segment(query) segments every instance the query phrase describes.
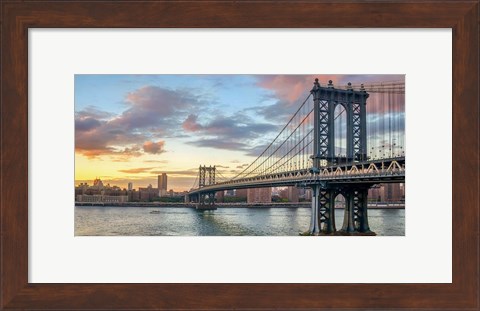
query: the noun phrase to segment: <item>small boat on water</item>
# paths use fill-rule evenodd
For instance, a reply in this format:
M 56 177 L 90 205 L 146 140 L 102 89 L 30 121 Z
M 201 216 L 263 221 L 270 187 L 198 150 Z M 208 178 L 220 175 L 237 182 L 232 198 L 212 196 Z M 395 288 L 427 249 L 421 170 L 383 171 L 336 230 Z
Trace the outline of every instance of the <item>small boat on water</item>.
M 154 211 L 150 211 L 150 214 L 160 214 L 160 211 L 156 210 L 152 210 Z

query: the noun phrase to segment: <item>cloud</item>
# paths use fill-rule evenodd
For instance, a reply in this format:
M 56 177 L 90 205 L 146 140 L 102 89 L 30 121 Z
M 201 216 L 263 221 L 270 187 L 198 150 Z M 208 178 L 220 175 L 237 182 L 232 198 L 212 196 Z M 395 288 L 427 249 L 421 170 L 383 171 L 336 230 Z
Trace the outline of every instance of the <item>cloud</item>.
M 183 129 L 189 132 L 195 132 L 201 130 L 203 127 L 198 123 L 197 122 L 198 117 L 196 115 L 192 114 L 190 114 L 187 118 L 182 124 Z
M 206 147 L 219 149 L 232 150 L 245 150 L 249 148 L 249 145 L 244 143 L 239 142 L 227 141 L 223 141 L 216 139 L 218 138 L 213 138 L 211 139 L 200 139 L 193 141 L 188 142 L 188 144 L 193 145 L 199 147 Z
M 78 118 L 76 124 L 76 130 L 79 131 L 83 132 L 92 130 L 102 125 L 102 123 L 98 120 L 92 117 L 80 117 L 82 118 Z
M 119 170 L 119 172 L 130 174 L 135 174 L 146 173 L 150 171 L 156 167 L 143 167 L 141 168 L 135 168 L 129 169 Z
M 155 175 L 159 175 L 163 173 L 166 173 L 169 177 L 170 175 L 177 176 L 197 176 L 198 174 L 198 168 L 190 168 L 192 169 L 182 170 L 165 170 L 151 171 L 150 173 L 154 174 Z
M 310 75 L 262 75 L 258 77 L 258 86 L 270 90 L 274 92 L 276 98 L 287 103 L 293 103 L 299 99 L 300 95 L 304 94 L 308 94 L 313 85 L 315 77 Z
M 250 148 L 246 154 L 247 155 L 249 156 L 258 157 L 262 152 L 266 150 L 266 149 L 270 144 L 270 142 L 267 143 L 259 144 Z
M 364 83 L 368 88 L 368 84 L 392 81 L 404 81 L 405 75 L 334 75 L 326 75 L 261 75 L 257 76 L 257 85 L 271 92 L 270 99 L 276 100 L 274 104 L 247 109 L 264 117 L 269 120 L 274 120 L 278 122 L 287 122 L 289 118 L 300 106 L 307 97 L 312 89 L 315 78 L 318 78 L 322 86 L 326 86 L 331 79 L 336 88 L 345 88 L 348 82 L 357 85 Z M 385 112 L 387 108 L 383 104 L 381 97 L 384 94 L 371 93 L 367 105 L 369 112 Z M 389 108 L 398 111 L 404 111 L 404 106 L 399 104 Z
M 368 115 L 375 114 L 388 114 L 394 112 L 405 112 L 405 94 L 400 94 L 378 93 L 370 93 L 368 98 L 366 107 Z
M 184 90 L 171 90 L 153 86 L 145 86 L 127 94 L 125 98 L 127 109 L 121 113 L 116 115 L 104 112 L 92 106 L 87 107 L 75 113 L 75 151 L 87 157 L 109 156 L 117 158 L 121 155 L 121 160 L 126 160 L 130 157 L 137 157 L 147 153 L 158 154 L 164 152 L 164 137 L 177 137 L 182 122 L 190 111 L 206 106 L 206 102 Z
M 167 175 L 184 176 L 194 176 L 198 175 L 198 168 L 193 168 L 185 170 L 158 170 L 158 167 L 138 167 L 140 168 L 135 168 L 120 170 L 117 171 L 128 174 L 142 174 L 147 173 L 151 175 L 159 175 L 163 173 L 166 173 Z
M 144 142 L 143 149 L 145 153 L 155 154 L 159 154 L 165 152 L 164 149 L 165 142 L 163 141 L 154 142 L 150 141 Z
M 94 106 L 91 105 L 86 107 L 81 111 L 79 111 L 75 113 L 76 117 L 83 118 L 90 117 L 96 119 L 107 119 L 114 116 L 112 113 L 101 110 Z
M 264 122 L 259 122 L 248 116 L 239 112 L 232 116 L 218 115 L 212 119 L 203 123 L 199 123 L 198 116 L 192 114 L 187 117 L 183 123 L 183 128 L 187 131 L 193 134 L 196 139 L 187 143 L 199 147 L 206 147 L 220 149 L 250 151 L 256 144 L 257 140 L 267 136 L 272 133 L 276 133 L 280 128 L 276 125 Z
M 133 92 L 128 93 L 126 97 L 126 102 L 131 106 L 119 116 L 111 121 L 116 125 L 129 130 L 154 128 L 162 132 L 168 131 L 168 128 L 162 128 L 173 123 L 178 126 L 178 114 L 186 113 L 193 107 L 201 105 L 196 97 L 185 91 L 179 91 L 171 90 L 154 86 L 145 86 Z
M 145 160 L 142 162 L 149 163 L 160 163 L 164 164 L 170 162 L 167 160 Z

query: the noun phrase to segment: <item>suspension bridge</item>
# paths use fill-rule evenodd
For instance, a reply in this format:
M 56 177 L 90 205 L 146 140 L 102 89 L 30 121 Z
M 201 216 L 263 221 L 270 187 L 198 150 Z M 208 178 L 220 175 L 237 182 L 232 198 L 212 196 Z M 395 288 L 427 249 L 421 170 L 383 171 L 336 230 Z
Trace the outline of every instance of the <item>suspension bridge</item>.
M 374 235 L 368 224 L 368 190 L 378 184 L 393 183 L 403 183 L 405 179 L 405 156 L 404 119 L 405 85 L 403 81 L 397 82 L 353 85 L 349 82 L 345 88 L 335 88 L 331 80 L 322 86 L 316 78 L 309 94 L 280 132 L 258 157 L 233 178 L 224 178 L 215 166 L 199 166 L 198 185 L 187 194 L 189 202 L 197 202 L 197 209 L 215 209 L 215 192 L 237 189 L 292 186 L 312 189 L 311 218 L 308 234 L 317 235 L 343 234 L 348 235 Z M 335 198 L 341 194 L 345 199 L 344 222 L 338 231 L 335 222 Z M 222 176 L 222 180 L 216 180 L 217 175 Z

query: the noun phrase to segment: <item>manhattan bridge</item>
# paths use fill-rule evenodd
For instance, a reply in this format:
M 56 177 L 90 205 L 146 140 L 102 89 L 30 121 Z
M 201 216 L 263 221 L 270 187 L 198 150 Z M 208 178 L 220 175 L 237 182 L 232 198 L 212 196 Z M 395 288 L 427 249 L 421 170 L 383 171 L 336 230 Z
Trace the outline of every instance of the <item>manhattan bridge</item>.
M 392 183 L 405 183 L 404 117 L 400 118 L 398 112 L 404 112 L 405 82 L 395 82 L 354 85 L 350 83 L 344 88 L 336 88 L 330 79 L 327 85 L 321 85 L 316 78 L 310 93 L 280 132 L 259 156 L 242 171 L 233 178 L 220 180 L 215 178 L 219 173 L 214 166 L 200 166 L 197 186 L 188 193 L 188 200 L 197 203 L 197 209 L 215 209 L 215 192 L 236 189 L 295 186 L 301 188 L 310 188 L 312 192 L 311 219 L 308 234 L 315 235 L 330 235 L 334 234 L 355 235 L 374 235 L 369 226 L 368 219 L 368 190 L 381 184 Z M 344 221 L 342 227 L 338 231 L 335 222 L 335 198 L 341 194 L 345 199 Z

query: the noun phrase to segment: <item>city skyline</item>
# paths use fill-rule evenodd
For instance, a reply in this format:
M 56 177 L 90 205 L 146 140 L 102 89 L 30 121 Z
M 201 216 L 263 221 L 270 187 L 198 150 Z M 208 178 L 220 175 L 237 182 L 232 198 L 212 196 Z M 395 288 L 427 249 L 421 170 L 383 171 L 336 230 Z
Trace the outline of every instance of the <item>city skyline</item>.
M 190 190 L 197 176 L 199 165 L 215 165 L 224 178 L 231 178 L 253 161 L 286 123 L 288 119 L 308 94 L 316 76 L 324 86 L 330 78 L 336 87 L 344 87 L 349 81 L 354 84 L 396 81 L 404 81 L 404 75 L 75 75 L 75 184 L 90 182 L 97 177 L 108 183 L 127 188 L 130 181 L 137 187 L 145 187 L 149 184 L 155 185 L 159 174 L 167 173 L 169 188 L 178 191 Z M 367 107 L 373 112 L 371 121 L 384 112 L 375 110 L 375 99 L 373 95 Z M 404 103 L 395 112 L 395 118 L 404 120 Z

